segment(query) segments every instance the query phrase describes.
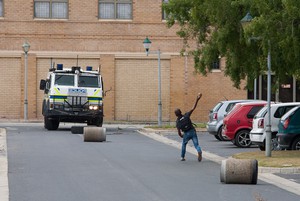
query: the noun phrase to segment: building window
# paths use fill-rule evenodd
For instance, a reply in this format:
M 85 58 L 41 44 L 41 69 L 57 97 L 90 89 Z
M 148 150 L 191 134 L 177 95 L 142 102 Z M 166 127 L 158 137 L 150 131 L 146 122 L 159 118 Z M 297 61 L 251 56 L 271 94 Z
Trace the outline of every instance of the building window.
M 219 61 L 216 61 L 212 63 L 212 69 L 215 70 L 219 70 L 220 69 L 220 65 Z
M 167 15 L 164 9 L 162 9 L 162 20 L 166 20 L 167 16 Z M 164 4 L 166 4 L 170 1 L 168 0 L 163 0 L 162 3 Z
M 36 18 L 40 18 L 59 19 L 67 19 L 68 17 L 68 0 L 35 0 L 34 3 L 34 17 Z
M 3 9 L 4 11 L 3 6 L 3 0 L 0 0 L 0 17 L 3 17 Z
M 132 0 L 99 0 L 99 19 L 132 19 Z

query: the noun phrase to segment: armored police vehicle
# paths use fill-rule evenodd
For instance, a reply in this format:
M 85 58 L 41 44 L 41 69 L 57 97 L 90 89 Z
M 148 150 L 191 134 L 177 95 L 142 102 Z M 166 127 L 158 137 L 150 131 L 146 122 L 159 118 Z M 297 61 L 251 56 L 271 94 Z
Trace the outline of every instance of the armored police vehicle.
M 50 68 L 48 73 L 47 80 L 40 80 L 40 89 L 44 91 L 44 98 L 42 106 L 42 113 L 44 117 L 44 127 L 49 130 L 57 130 L 60 122 L 68 122 L 87 123 L 87 125 L 95 125 L 102 128 L 103 120 L 103 81 L 99 71 L 93 71 L 92 67 L 87 66 L 86 70 L 82 70 L 81 67 L 73 67 L 64 69 L 63 64 L 57 64 L 57 68 Z

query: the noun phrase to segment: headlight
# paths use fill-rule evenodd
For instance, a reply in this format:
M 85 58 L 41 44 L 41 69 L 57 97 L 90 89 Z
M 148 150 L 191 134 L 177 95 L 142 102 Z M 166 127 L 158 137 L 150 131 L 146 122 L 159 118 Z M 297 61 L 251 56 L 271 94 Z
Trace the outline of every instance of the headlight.
M 63 109 L 63 105 L 61 104 L 56 104 L 58 103 L 54 104 L 53 103 L 53 108 L 56 109 Z
M 98 110 L 99 107 L 96 105 L 90 105 L 89 108 L 91 110 Z

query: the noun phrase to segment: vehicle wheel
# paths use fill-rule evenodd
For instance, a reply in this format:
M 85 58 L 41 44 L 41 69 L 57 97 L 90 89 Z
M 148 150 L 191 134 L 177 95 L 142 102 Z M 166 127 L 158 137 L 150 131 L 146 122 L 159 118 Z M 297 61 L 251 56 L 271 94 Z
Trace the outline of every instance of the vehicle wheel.
M 219 137 L 218 135 L 214 135 L 214 136 L 217 140 L 222 141 Z
M 242 130 L 238 132 L 235 137 L 236 146 L 244 148 L 250 147 L 251 145 L 250 134 L 249 136 L 250 131 L 248 130 Z
M 271 148 L 273 151 L 277 151 L 281 150 L 281 149 L 278 142 L 276 137 L 274 138 L 272 138 L 271 141 Z
M 229 141 L 223 137 L 222 134 L 222 127 L 224 126 L 221 126 L 218 131 L 217 134 L 218 136 L 220 141 Z
M 259 145 L 259 149 L 262 151 L 265 151 L 265 146 L 263 145 Z
M 292 150 L 300 150 L 300 137 L 299 137 L 295 139 L 292 145 Z
M 48 130 L 57 130 L 59 126 L 59 120 L 55 119 L 49 119 L 48 117 L 44 117 L 44 128 L 46 128 Z
M 89 124 L 89 121 L 88 124 L 89 125 L 94 125 L 98 127 L 102 127 L 103 123 L 103 117 L 98 117 L 100 118 L 96 118 L 92 120 L 91 119 L 91 124 Z
M 103 117 L 99 117 L 101 118 L 97 118 L 95 125 L 99 127 L 102 127 L 103 123 Z

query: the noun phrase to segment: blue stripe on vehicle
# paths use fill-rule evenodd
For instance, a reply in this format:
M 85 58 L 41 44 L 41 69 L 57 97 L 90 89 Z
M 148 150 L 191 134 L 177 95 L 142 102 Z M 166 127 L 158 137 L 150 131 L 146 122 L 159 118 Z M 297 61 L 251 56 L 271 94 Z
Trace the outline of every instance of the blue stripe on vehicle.
M 99 101 L 100 100 L 101 102 L 102 98 L 103 97 L 88 97 L 88 100 L 93 101 Z
M 52 95 L 51 94 L 50 99 L 67 99 L 67 96 L 60 96 Z

